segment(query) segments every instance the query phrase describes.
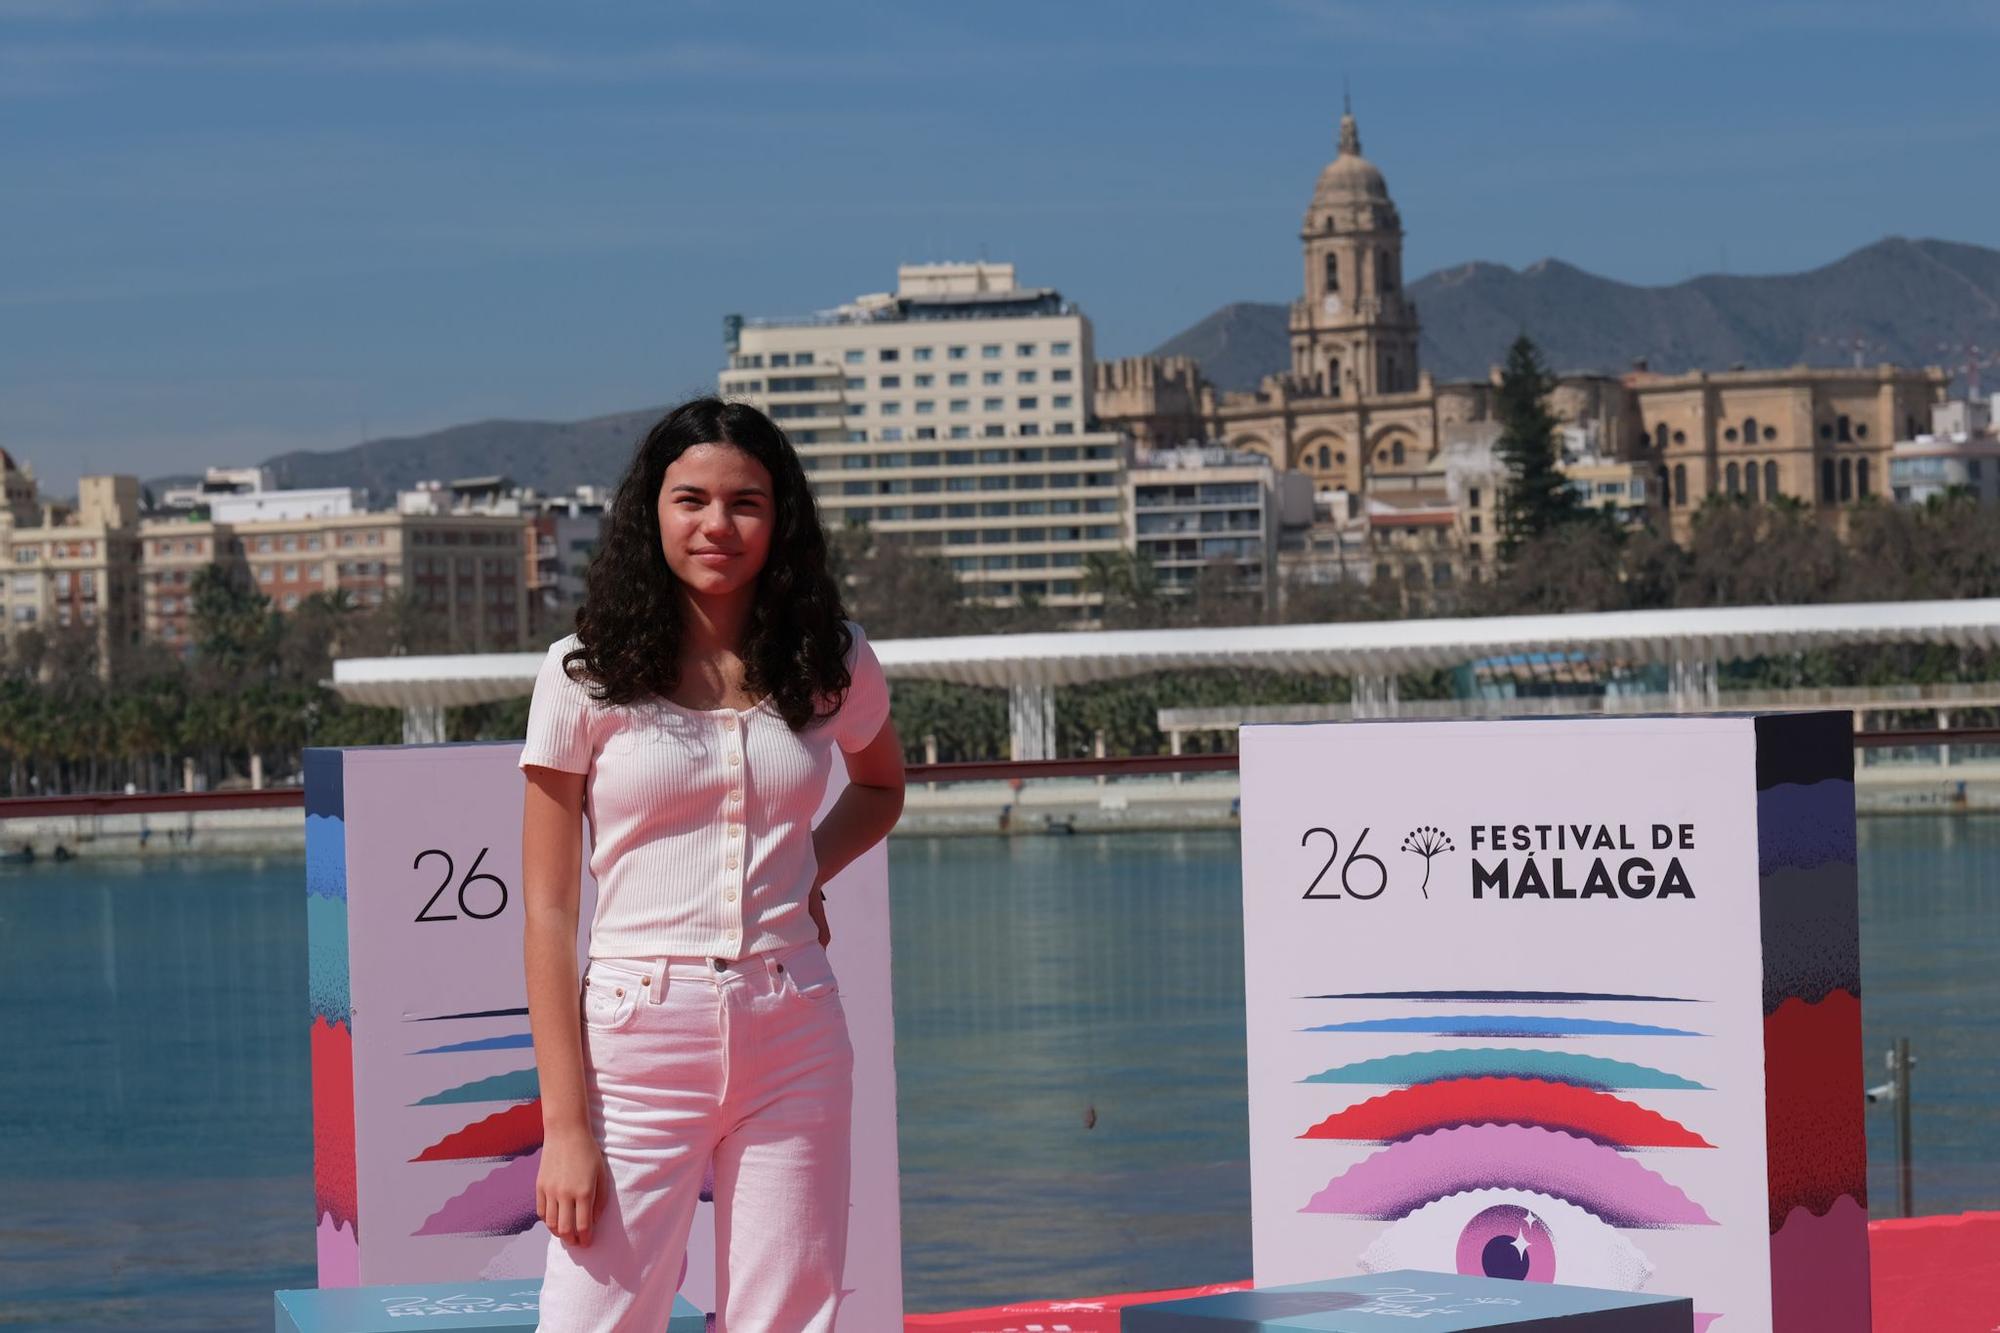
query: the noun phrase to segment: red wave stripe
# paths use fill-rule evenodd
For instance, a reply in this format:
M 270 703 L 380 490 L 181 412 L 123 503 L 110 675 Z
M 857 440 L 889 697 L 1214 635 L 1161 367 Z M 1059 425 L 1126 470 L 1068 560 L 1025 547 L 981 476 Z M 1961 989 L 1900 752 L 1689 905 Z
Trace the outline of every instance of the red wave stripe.
M 346 1024 L 315 1015 L 311 1028 L 310 1057 L 314 1135 L 314 1189 L 317 1214 L 331 1218 L 358 1234 L 352 1044 L 351 1034 Z
M 1860 1002 L 1851 992 L 1837 990 L 1810 1004 L 1796 997 L 1785 1000 L 1764 1022 L 1766 1091 L 1769 1228 L 1775 1236 L 1793 1209 L 1802 1207 L 1815 1216 L 1824 1216 L 1844 1194 L 1866 1209 L 1866 1155 Z
M 1391 1142 L 1440 1128 L 1484 1124 L 1514 1124 L 1560 1130 L 1613 1147 L 1711 1148 L 1712 1144 L 1674 1120 L 1606 1092 L 1558 1082 L 1512 1077 L 1477 1077 L 1432 1082 L 1392 1091 L 1332 1114 L 1299 1137 L 1306 1138 Z
M 514 1105 L 447 1135 L 418 1154 L 412 1161 L 499 1159 L 519 1157 L 538 1150 L 542 1146 L 544 1133 L 540 1099 Z

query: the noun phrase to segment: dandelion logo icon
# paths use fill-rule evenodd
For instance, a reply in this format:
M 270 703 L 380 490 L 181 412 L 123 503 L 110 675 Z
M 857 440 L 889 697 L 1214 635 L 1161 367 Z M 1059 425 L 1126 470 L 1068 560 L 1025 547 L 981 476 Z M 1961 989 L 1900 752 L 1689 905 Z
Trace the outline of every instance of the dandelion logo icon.
M 1422 886 L 1423 896 L 1428 899 L 1427 889 L 1432 859 L 1442 852 L 1456 850 L 1448 835 L 1436 827 L 1426 825 L 1417 828 L 1409 833 L 1401 844 L 1401 850 L 1421 856 L 1425 864 Z

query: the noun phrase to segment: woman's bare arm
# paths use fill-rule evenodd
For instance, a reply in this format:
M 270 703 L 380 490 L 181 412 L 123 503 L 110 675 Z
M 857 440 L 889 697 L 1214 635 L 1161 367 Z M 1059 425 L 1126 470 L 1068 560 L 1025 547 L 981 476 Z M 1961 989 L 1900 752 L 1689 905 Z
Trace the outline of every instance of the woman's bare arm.
M 812 838 L 818 869 L 809 907 L 825 944 L 830 937 L 819 887 L 893 830 L 905 802 L 905 779 L 901 744 L 892 721 L 887 719 L 871 744 L 845 757 L 849 783 L 823 820 L 813 829 Z
M 576 956 L 580 893 L 584 775 L 529 764 L 525 769 L 522 860 L 525 912 L 524 955 L 529 1017 L 542 1103 L 544 1149 L 537 1185 L 537 1212 L 555 1234 L 586 1245 L 601 1199 L 599 1184 L 601 1158 L 592 1138 L 586 1109 Z

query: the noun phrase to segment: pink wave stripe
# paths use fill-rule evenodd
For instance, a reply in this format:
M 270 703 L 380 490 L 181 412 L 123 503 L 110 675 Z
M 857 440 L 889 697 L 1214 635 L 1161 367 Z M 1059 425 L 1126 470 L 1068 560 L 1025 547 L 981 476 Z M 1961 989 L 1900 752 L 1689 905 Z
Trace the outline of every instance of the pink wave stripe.
M 539 1150 L 497 1168 L 462 1191 L 427 1218 L 414 1235 L 462 1235 L 497 1236 L 517 1234 L 538 1224 L 534 1206 L 535 1186 L 540 1154 Z
M 1870 1253 L 1866 1211 L 1852 1196 L 1843 1195 L 1817 1217 L 1805 1206 L 1794 1206 L 1777 1232 L 1770 1237 L 1774 1333 L 1868 1333 L 1870 1326 Z
M 355 1229 L 323 1213 L 320 1217 L 316 1231 L 317 1285 L 323 1289 L 360 1286 L 358 1244 Z
M 1521 1189 L 1562 1197 L 1617 1227 L 1648 1228 L 1716 1224 L 1703 1208 L 1659 1174 L 1605 1146 L 1562 1131 L 1510 1124 L 1454 1127 L 1420 1135 L 1371 1155 L 1328 1183 L 1299 1211 L 1386 1219 L 1397 1218 L 1432 1200 L 1475 1189 Z

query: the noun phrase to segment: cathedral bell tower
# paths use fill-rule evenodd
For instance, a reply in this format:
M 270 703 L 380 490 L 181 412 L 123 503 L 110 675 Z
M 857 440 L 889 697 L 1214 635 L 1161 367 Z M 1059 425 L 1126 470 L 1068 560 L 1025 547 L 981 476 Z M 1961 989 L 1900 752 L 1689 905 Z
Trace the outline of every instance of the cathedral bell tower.
M 1415 305 L 1403 294 L 1401 266 L 1403 232 L 1381 171 L 1361 155 L 1357 124 L 1349 106 L 1341 118 L 1337 157 L 1322 170 L 1301 231 L 1305 268 L 1304 298 L 1293 306 L 1290 322 L 1293 374 L 1306 382 L 1319 381 L 1327 395 L 1348 399 L 1411 391 L 1418 387 L 1418 323 Z

